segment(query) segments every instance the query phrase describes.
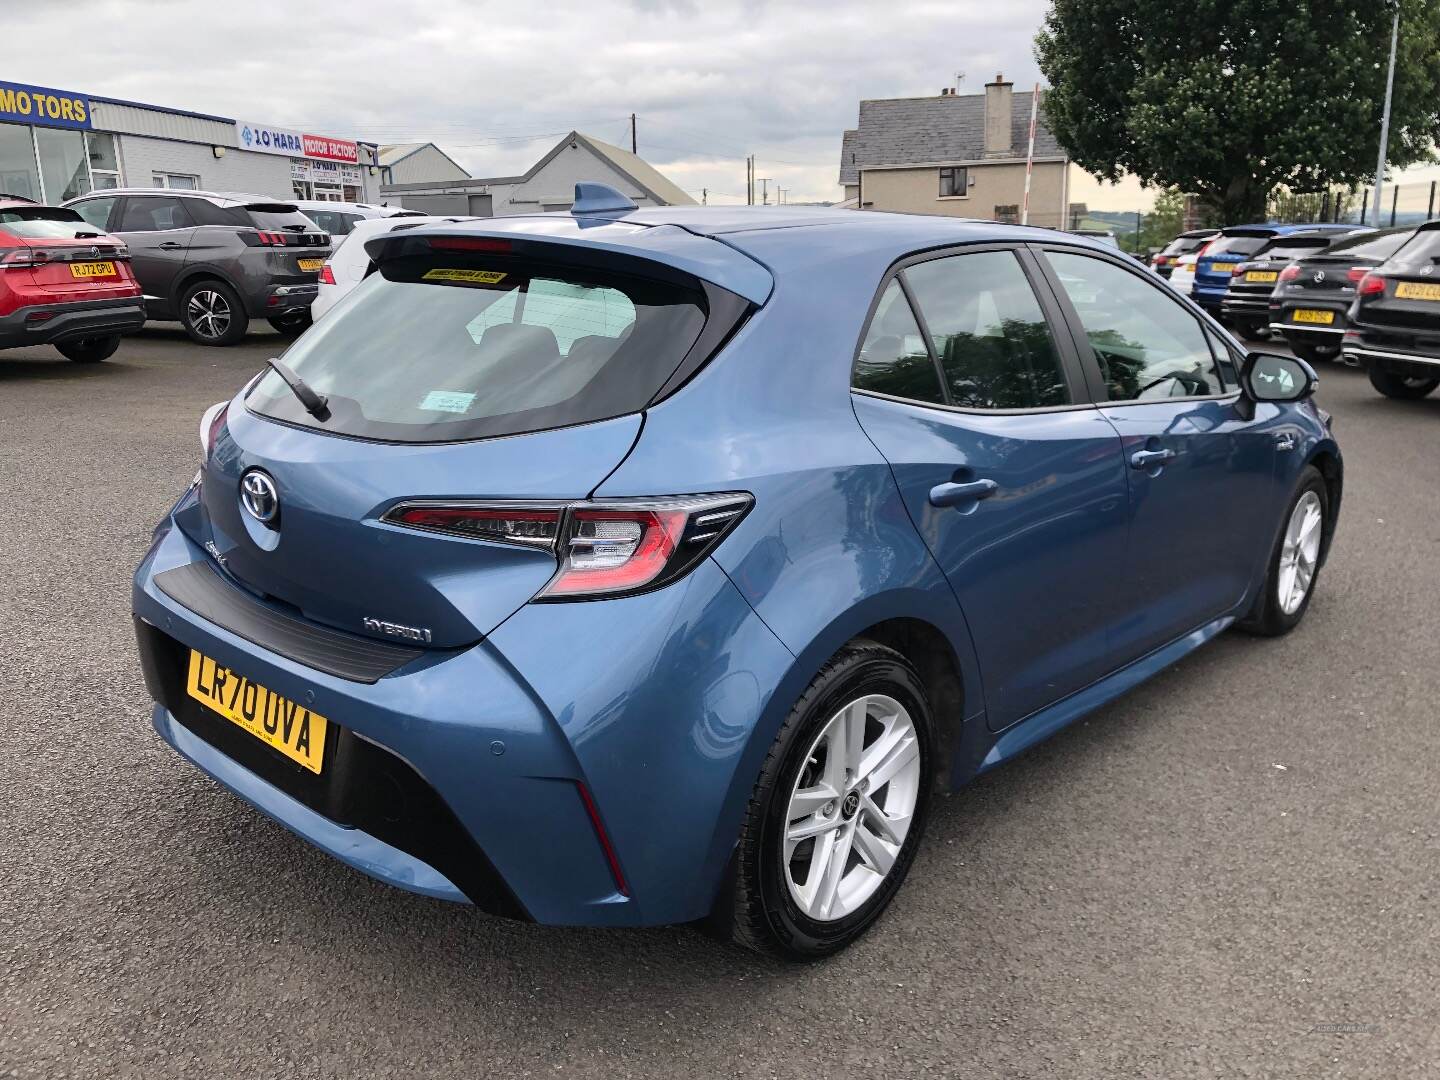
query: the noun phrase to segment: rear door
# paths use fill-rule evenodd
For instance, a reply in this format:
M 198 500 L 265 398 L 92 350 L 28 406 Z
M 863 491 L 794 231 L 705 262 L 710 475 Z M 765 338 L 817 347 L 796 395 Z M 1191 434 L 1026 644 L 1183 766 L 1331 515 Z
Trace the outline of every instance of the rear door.
M 174 281 L 185 263 L 195 232 L 195 223 L 185 206 L 185 200 L 169 195 L 132 195 L 123 197 L 116 232 L 127 244 L 131 253 L 133 270 L 147 298 L 147 305 L 155 314 L 174 314 Z
M 1116 431 L 1088 400 L 1072 344 L 1052 330 L 1053 305 L 1032 287 L 1036 272 L 1030 253 L 1009 246 L 922 258 L 903 266 L 884 287 L 857 358 L 853 401 L 862 426 L 891 465 L 909 513 L 960 600 L 980 660 L 989 725 L 997 731 L 1089 684 L 1111 669 L 1110 625 L 1119 613 L 1113 569 L 1124 555 L 1127 506 L 1126 478 Z
M 1129 543 L 1122 553 L 1117 550 L 1113 583 L 1129 611 L 1117 627 L 1115 644 L 1122 662 L 1136 658 L 1221 615 L 1240 602 L 1267 552 L 1273 524 L 1262 511 L 1272 504 L 1280 409 L 1262 405 L 1252 420 L 1240 399 L 1231 355 L 1217 353 L 1224 343 L 1184 304 L 1145 275 L 1099 253 L 1051 248 L 1042 251 L 1057 297 L 1068 312 L 1083 363 L 1103 414 L 1119 430 L 1129 491 Z

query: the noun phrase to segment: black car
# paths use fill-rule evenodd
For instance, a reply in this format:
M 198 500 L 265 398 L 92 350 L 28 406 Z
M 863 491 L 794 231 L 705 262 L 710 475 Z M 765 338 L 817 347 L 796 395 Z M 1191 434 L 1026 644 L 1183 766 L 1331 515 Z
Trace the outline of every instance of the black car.
M 1167 279 L 1171 276 L 1181 257 L 1185 255 L 1195 253 L 1219 232 L 1215 229 L 1200 229 L 1181 233 L 1153 257 L 1150 264 L 1157 274 Z
M 1343 357 L 1366 368 L 1373 386 L 1387 397 L 1418 400 L 1440 387 L 1440 220 L 1425 222 L 1391 258 L 1356 282 L 1355 298 L 1347 314 L 1349 324 L 1342 339 Z
M 1281 270 L 1269 307 L 1271 332 L 1282 336 L 1293 352 L 1310 363 L 1335 358 L 1340 352 L 1342 336 L 1348 325 L 1346 314 L 1356 295 L 1355 287 L 1365 274 L 1390 258 L 1415 232 L 1413 225 L 1345 237 L 1316 254 L 1303 258 Z
M 1364 227 L 1357 226 L 1351 231 L 1324 230 L 1295 232 L 1275 236 L 1234 268 L 1221 304 L 1221 319 L 1244 339 L 1254 341 L 1268 337 L 1271 296 L 1277 285 L 1281 274 L 1290 263 L 1319 254 Z
M 202 345 L 232 345 L 244 338 L 250 318 L 264 318 L 283 334 L 298 335 L 309 323 L 309 307 L 316 297 L 320 270 L 331 252 L 331 239 L 291 203 L 261 195 L 166 189 L 113 189 L 96 191 L 64 203 L 96 227 L 113 233 L 128 245 L 135 274 L 144 290 L 148 317 L 180 321 L 193 340 Z

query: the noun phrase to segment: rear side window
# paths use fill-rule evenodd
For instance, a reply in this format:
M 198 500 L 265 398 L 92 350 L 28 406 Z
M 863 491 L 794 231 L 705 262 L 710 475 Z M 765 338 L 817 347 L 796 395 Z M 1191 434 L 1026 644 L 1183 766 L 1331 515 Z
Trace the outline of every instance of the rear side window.
M 944 404 L 944 398 L 937 372 L 911 308 L 898 282 L 893 279 L 882 294 L 856 361 L 852 384 L 857 389 L 933 404 Z
M 902 271 L 924 320 L 943 371 L 950 402 L 956 406 L 978 409 L 1031 409 L 1069 405 L 1072 400 L 1057 350 L 1041 307 L 1013 251 L 992 251 L 940 258 L 912 266 Z
M 155 196 L 137 197 L 127 197 L 121 216 L 120 232 L 143 232 L 164 231 L 190 227 L 193 223 L 180 198 Z
M 285 353 L 285 362 L 318 392 L 328 396 L 331 418 L 322 424 L 312 418 L 273 371 L 258 382 L 247 401 L 252 410 L 278 419 L 348 435 L 402 442 L 438 442 L 491 437 L 597 421 L 640 411 L 662 387 L 700 335 L 707 316 L 702 291 L 671 282 L 504 256 L 405 256 L 385 262 Z

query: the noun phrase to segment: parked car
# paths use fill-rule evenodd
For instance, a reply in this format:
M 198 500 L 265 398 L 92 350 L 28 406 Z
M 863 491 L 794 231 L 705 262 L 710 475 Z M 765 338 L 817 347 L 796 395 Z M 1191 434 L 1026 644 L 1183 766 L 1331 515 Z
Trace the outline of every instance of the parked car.
M 321 230 L 336 238 L 348 235 L 354 227 L 362 221 L 396 217 L 425 217 L 421 211 L 383 205 L 315 200 L 295 200 L 294 205 Z
M 1430 221 L 1419 227 L 1405 244 L 1379 267 L 1366 273 L 1355 285 L 1355 297 L 1347 313 L 1348 325 L 1342 338 L 1342 351 L 1346 359 L 1366 368 L 1372 385 L 1387 398 L 1416 399 L 1430 395 L 1440 384 L 1440 221 Z
M 1182 257 L 1196 253 L 1210 240 L 1217 235 L 1218 230 L 1211 228 L 1182 232 L 1151 259 L 1151 266 L 1163 277 L 1169 278 Z
M 1075 230 L 1067 230 L 1068 235 L 1084 237 L 1116 250 L 1120 250 L 1120 244 L 1114 232 L 1110 230 L 1088 229 L 1079 229 Z
M 135 275 L 143 288 L 149 318 L 180 321 L 193 341 L 203 345 L 230 346 L 244 338 L 250 318 L 265 318 L 276 330 L 293 337 L 309 323 L 308 307 L 315 298 L 319 271 L 330 251 L 330 239 L 291 204 L 260 195 L 165 189 L 102 189 L 64 203 L 97 228 L 110 229 L 129 246 Z
M 1340 509 L 1342 462 L 1303 360 L 1242 352 L 1220 328 L 1128 256 L 1074 236 L 989 222 L 801 208 L 641 208 L 603 185 L 579 184 L 572 212 L 421 226 L 368 241 L 377 272 L 260 376 L 203 416 L 200 476 L 162 521 L 134 579 L 133 605 L 155 729 L 181 755 L 304 838 L 362 871 L 406 889 L 544 923 L 628 926 L 701 921 L 755 949 L 822 957 L 855 940 L 885 908 L 911 866 L 932 798 L 1013 757 L 1235 625 L 1278 636 L 1302 621 Z
M 38 204 L 16 196 L 0 195 L 0 349 L 52 344 L 66 358 L 81 362 L 102 361 L 115 353 L 122 335 L 138 330 L 146 320 L 140 289 L 131 270 L 129 251 L 120 240 L 97 229 L 71 209 Z
M 318 320 L 363 280 L 374 267 L 365 244 L 375 237 L 393 230 L 438 222 L 455 223 L 471 219 L 467 217 L 434 217 L 407 212 L 407 214 L 365 219 L 355 224 L 349 233 L 339 238 L 319 275 L 319 290 L 311 309 L 312 318 Z
M 1407 226 L 1344 237 L 1322 250 L 1284 267 L 1269 301 L 1270 331 L 1281 335 L 1294 353 L 1312 363 L 1339 356 L 1342 336 L 1348 324 L 1346 314 L 1355 297 L 1355 287 L 1359 280 L 1394 254 L 1415 233 L 1415 227 Z
M 1193 299 L 1212 315 L 1221 318 L 1221 307 L 1233 273 L 1241 263 L 1258 252 L 1272 237 L 1303 231 L 1335 231 L 1343 233 L 1354 230 L 1355 226 L 1342 224 L 1265 224 L 1225 227 L 1199 251 L 1197 260 L 1195 281 L 1192 293 Z
M 1174 258 L 1171 264 L 1168 279 L 1171 286 L 1174 290 L 1185 296 L 1190 296 L 1193 290 L 1195 279 L 1195 269 L 1199 254 L 1192 252 Z
M 1267 241 L 1257 252 L 1238 264 L 1230 274 L 1229 283 L 1221 303 L 1222 320 L 1244 339 L 1254 342 L 1268 337 L 1271 317 L 1271 299 L 1283 270 L 1294 261 L 1324 251 L 1332 244 L 1350 235 L 1333 230 L 1309 230 L 1278 235 Z M 1355 226 L 1352 231 L 1367 234 L 1374 231 L 1362 226 Z

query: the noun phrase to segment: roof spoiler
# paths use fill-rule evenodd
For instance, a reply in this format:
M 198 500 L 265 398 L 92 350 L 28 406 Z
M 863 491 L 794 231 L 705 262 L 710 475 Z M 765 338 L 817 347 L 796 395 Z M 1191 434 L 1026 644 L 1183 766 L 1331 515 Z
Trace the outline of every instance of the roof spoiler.
M 612 186 L 597 182 L 580 181 L 575 184 L 574 201 L 570 211 L 572 215 L 595 213 L 624 213 L 638 209 L 637 204 Z

